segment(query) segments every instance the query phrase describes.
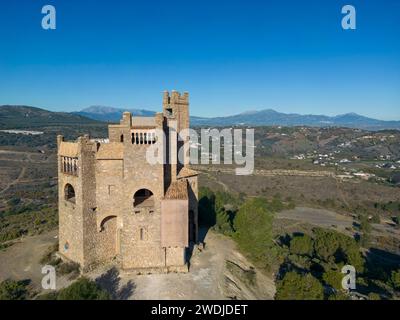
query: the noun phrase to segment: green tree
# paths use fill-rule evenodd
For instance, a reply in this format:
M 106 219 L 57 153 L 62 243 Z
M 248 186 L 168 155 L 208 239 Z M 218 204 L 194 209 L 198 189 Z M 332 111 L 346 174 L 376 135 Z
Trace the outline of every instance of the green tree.
M 324 297 L 324 292 L 322 284 L 314 277 L 311 274 L 301 275 L 295 272 L 288 272 L 281 281 L 279 281 L 277 285 L 277 289 L 275 299 L 280 300 L 322 300 Z
M 251 256 L 254 260 L 258 261 L 263 260 L 263 258 L 267 253 L 268 248 L 272 246 L 272 225 L 274 216 L 267 208 L 266 200 L 262 198 L 252 198 L 247 200 L 246 200 L 237 213 L 234 222 L 234 227 L 236 231 L 235 238 L 240 248 Z
M 322 277 L 325 283 L 330 286 L 336 290 L 340 291 L 342 288 L 342 280 L 344 275 L 338 270 L 332 270 L 334 269 L 324 272 Z
M 23 300 L 26 298 L 27 294 L 26 284 L 23 283 L 25 282 L 20 281 L 16 281 L 8 279 L 8 280 L 3 281 L 0 285 L 0 300 Z
M 339 248 L 340 245 L 337 236 L 334 232 L 321 229 L 314 229 L 315 236 L 314 243 L 314 248 L 317 256 L 325 261 L 333 260 L 335 254 Z
M 104 290 L 99 287 L 95 282 L 85 277 L 82 277 L 68 287 L 60 290 L 57 296 L 57 300 L 109 300 L 110 298 L 109 294 Z
M 305 255 L 312 256 L 314 250 L 313 247 L 313 241 L 311 237 L 307 235 L 303 235 L 301 236 L 296 236 L 291 239 L 290 244 L 290 251 L 292 254 Z
M 342 263 L 349 264 L 355 267 L 357 273 L 363 273 L 365 261 L 360 251 L 360 247 L 354 239 L 335 231 L 320 229 L 314 229 L 315 238 L 314 243 L 314 248 L 318 257 L 327 262 L 331 263 Z
M 219 232 L 226 235 L 230 235 L 233 231 L 229 215 L 228 214 L 224 209 L 220 209 L 222 210 L 218 210 L 216 214 L 216 223 L 214 229 Z

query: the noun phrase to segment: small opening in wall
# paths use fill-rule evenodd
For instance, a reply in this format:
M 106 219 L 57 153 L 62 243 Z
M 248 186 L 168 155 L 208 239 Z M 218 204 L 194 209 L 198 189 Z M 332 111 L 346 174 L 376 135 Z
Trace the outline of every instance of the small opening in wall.
M 69 243 L 67 241 L 64 245 L 64 251 L 68 251 L 69 247 Z
M 65 193 L 65 200 L 67 201 L 75 204 L 76 202 L 75 192 L 74 189 L 71 184 L 67 184 L 65 187 L 64 191 Z
M 124 142 L 124 136 L 123 133 L 120 137 L 120 142 Z
M 172 108 L 166 108 L 167 116 L 173 116 L 173 112 Z

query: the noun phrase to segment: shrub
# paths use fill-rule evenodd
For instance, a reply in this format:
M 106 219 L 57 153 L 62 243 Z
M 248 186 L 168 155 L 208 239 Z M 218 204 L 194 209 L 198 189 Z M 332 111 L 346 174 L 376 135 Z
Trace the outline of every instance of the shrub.
M 400 269 L 396 271 L 392 271 L 391 275 L 391 279 L 390 279 L 391 284 L 394 289 L 399 290 L 400 288 Z
M 364 233 L 370 233 L 372 230 L 372 228 L 367 216 L 366 215 L 362 215 L 361 217 L 360 215 L 360 230 Z
M 372 292 L 368 294 L 368 299 L 371 300 L 381 300 L 380 295 L 376 293 Z
M 324 273 L 322 277 L 325 283 L 333 288 L 338 291 L 342 289 L 342 280 L 344 275 L 338 270 L 329 270 L 325 272 Z
M 36 297 L 35 300 L 57 300 L 58 293 L 56 292 L 50 292 L 48 293 L 42 294 Z
M 57 260 L 54 256 L 58 249 L 58 243 L 56 243 L 48 248 L 45 253 L 40 260 L 40 264 L 44 265 L 49 264 L 53 265 L 57 265 L 56 260 Z
M 22 281 L 16 281 L 8 279 L 8 280 L 3 281 L 0 285 L 0 300 L 23 300 L 26 298 L 28 291 L 27 293 L 26 284 Z
M 79 275 L 80 271 L 80 266 L 78 263 L 72 262 L 63 262 L 65 263 L 61 263 L 57 268 L 57 272 L 61 275 L 63 275 L 72 274 L 71 277 L 71 278 L 76 277 Z
M 99 287 L 95 282 L 84 277 L 82 277 L 68 287 L 60 290 L 57 296 L 57 300 L 109 300 L 110 296 L 107 292 Z
M 322 300 L 324 297 L 324 292 L 322 284 L 314 277 L 311 274 L 301 275 L 295 272 L 288 272 L 281 281 L 278 282 L 277 287 L 277 291 L 274 299 L 281 300 Z
M 350 300 L 349 296 L 343 292 L 341 291 L 337 291 L 339 292 L 336 292 L 328 297 L 328 300 Z

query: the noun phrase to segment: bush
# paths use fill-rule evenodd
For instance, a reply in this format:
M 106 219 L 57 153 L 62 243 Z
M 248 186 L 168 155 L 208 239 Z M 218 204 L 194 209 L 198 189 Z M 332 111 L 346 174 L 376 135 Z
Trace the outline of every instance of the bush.
M 400 269 L 396 271 L 392 271 L 391 276 L 391 281 L 390 281 L 393 288 L 397 290 L 400 290 Z
M 328 300 L 350 300 L 349 296 L 343 292 L 341 291 L 337 291 L 339 292 L 336 292 L 328 297 Z
M 56 265 L 60 262 L 54 257 L 54 255 L 58 250 L 58 241 L 57 243 L 51 246 L 47 249 L 45 253 L 40 260 L 40 264 L 45 265 L 49 264 L 52 265 Z
M 361 217 L 360 215 L 360 230 L 364 233 L 370 233 L 372 231 L 372 227 L 369 221 L 367 216 L 366 215 L 362 215 Z
M 109 300 L 110 296 L 107 292 L 99 287 L 95 282 L 84 277 L 82 277 L 68 287 L 61 290 L 59 292 L 57 295 L 57 300 Z
M 64 275 L 71 274 L 70 280 L 71 279 L 78 276 L 80 272 L 80 266 L 78 263 L 72 262 L 65 262 L 58 265 L 57 270 L 57 271 L 60 275 Z
M 0 300 L 24 300 L 26 297 L 28 292 L 26 288 L 26 284 L 22 281 L 16 281 L 8 279 L 8 280 L 3 281 L 0 285 Z
M 277 289 L 275 299 L 280 300 L 322 300 L 324 297 L 324 290 L 322 284 L 314 277 L 311 274 L 301 275 L 295 272 L 288 272 L 281 281 L 279 281 L 277 285 Z
M 368 299 L 371 300 L 381 300 L 380 295 L 376 293 L 372 292 L 368 294 Z
M 290 244 L 290 252 L 294 254 L 312 256 L 314 250 L 313 247 L 313 241 L 311 237 L 307 235 L 304 235 L 300 236 L 296 236 L 291 239 Z
M 58 296 L 57 292 L 51 292 L 43 294 L 42 294 L 36 297 L 35 300 L 57 300 L 57 296 Z

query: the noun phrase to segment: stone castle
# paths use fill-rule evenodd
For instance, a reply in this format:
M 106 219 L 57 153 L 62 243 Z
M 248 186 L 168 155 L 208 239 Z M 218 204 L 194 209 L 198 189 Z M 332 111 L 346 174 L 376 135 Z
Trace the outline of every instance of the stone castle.
M 87 135 L 79 138 L 74 142 L 66 142 L 62 136 L 58 136 L 59 216 L 59 254 L 67 260 L 79 263 L 83 270 L 88 270 L 93 266 L 115 261 L 123 270 L 133 270 L 137 272 L 187 272 L 187 251 L 190 245 L 197 242 L 198 232 L 198 190 L 197 173 L 188 167 L 188 157 L 189 143 L 188 139 L 178 139 L 176 134 L 171 134 L 171 126 L 178 132 L 189 127 L 189 93 L 181 94 L 175 91 L 170 92 L 165 91 L 163 97 L 163 113 L 156 113 L 154 117 L 132 117 L 131 113 L 125 112 L 120 124 L 108 126 L 109 139 L 101 141 L 91 139 Z M 164 147 L 173 152 L 164 152 L 166 162 L 151 165 L 146 158 L 146 150 L 159 139 L 155 130 L 162 130 L 165 135 Z M 169 159 L 177 156 L 177 151 L 181 146 L 185 150 L 183 163 Z

